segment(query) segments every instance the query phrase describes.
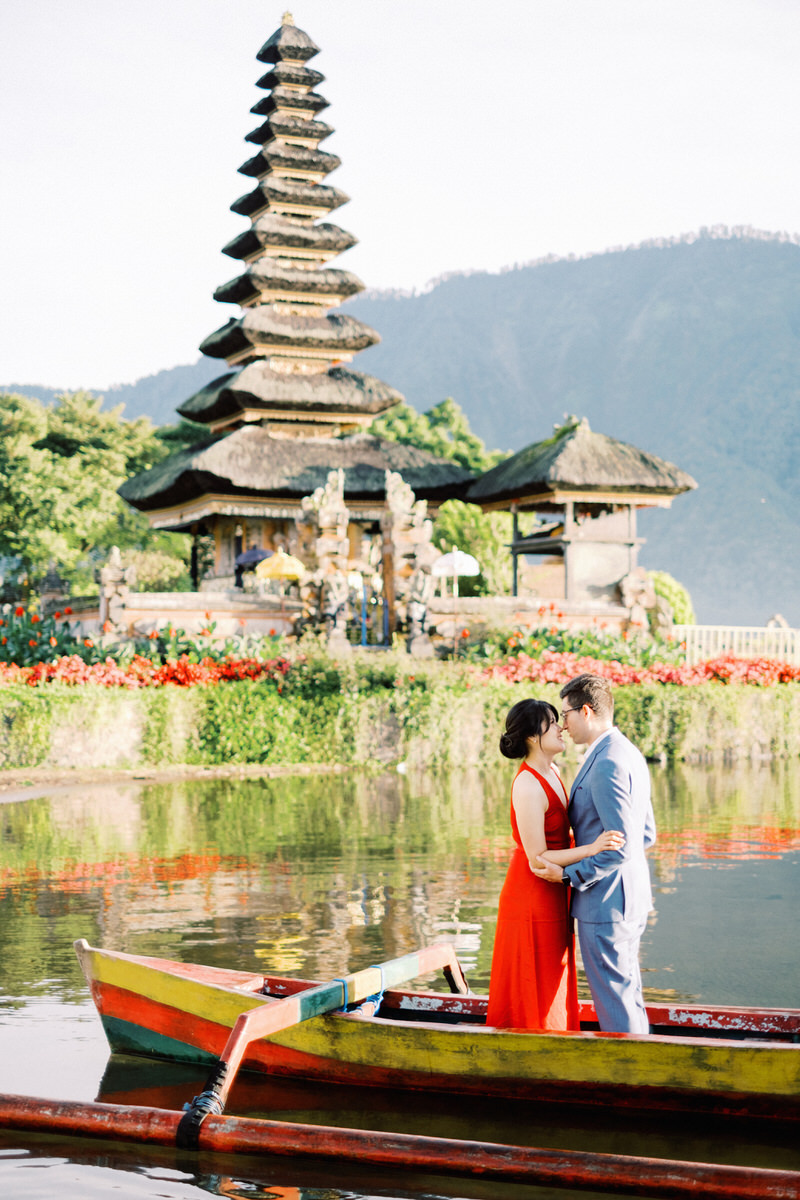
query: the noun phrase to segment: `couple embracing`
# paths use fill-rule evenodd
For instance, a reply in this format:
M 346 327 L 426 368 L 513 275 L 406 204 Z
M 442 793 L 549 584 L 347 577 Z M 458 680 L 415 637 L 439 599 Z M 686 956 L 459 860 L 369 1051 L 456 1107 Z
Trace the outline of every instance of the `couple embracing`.
M 639 751 L 613 724 L 613 698 L 609 684 L 601 677 L 585 674 L 574 678 L 561 689 L 562 718 L 551 704 L 535 700 L 522 700 L 509 711 L 499 748 L 506 757 L 523 759 L 512 785 L 511 826 L 516 846 L 500 898 L 486 1023 L 497 1027 L 560 1030 L 579 1030 L 575 953 L 571 922 L 576 920 L 583 963 L 601 1030 L 645 1034 L 649 1031 L 639 968 L 639 944 L 652 904 L 649 872 L 645 852 L 656 840 L 647 764 Z M 568 797 L 554 760 L 564 749 L 562 726 L 576 744 L 588 747 Z

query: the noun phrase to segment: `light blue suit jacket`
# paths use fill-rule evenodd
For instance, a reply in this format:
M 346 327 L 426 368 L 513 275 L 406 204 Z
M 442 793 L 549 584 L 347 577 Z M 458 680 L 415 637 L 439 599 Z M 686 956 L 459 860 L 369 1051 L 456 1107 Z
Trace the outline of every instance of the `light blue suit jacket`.
M 656 830 L 651 800 L 649 770 L 642 753 L 615 727 L 608 735 L 587 749 L 584 763 L 572 787 L 568 812 L 577 846 L 590 843 L 604 830 L 620 830 L 625 836 L 625 847 L 619 851 L 607 851 L 583 859 L 565 869 L 572 886 L 571 914 L 581 922 L 600 923 L 644 918 L 653 906 L 649 869 L 645 852 L 656 840 Z

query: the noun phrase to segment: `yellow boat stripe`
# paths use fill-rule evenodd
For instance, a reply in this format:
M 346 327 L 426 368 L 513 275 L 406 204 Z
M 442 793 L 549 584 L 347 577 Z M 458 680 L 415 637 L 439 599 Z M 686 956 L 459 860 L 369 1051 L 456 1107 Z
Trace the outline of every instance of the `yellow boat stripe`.
M 273 1039 L 281 1045 L 320 1057 L 408 1072 L 429 1072 L 444 1075 L 586 1083 L 761 1094 L 796 1095 L 800 1087 L 800 1055 L 793 1045 L 749 1046 L 743 1043 L 700 1045 L 695 1041 L 602 1038 L 583 1033 L 575 1036 L 457 1028 L 424 1029 L 421 1025 L 359 1019 L 346 1021 L 325 1017 L 276 1034 Z
M 185 977 L 162 972 L 148 965 L 104 953 L 91 954 L 93 973 L 98 982 L 130 991 L 147 999 L 232 1028 L 241 1013 L 270 1002 L 263 997 L 236 991 L 205 982 L 197 982 Z

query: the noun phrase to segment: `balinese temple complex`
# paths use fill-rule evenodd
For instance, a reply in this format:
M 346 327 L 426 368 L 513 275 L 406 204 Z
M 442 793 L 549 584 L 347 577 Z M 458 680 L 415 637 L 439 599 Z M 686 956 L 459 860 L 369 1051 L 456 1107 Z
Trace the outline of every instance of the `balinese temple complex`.
M 487 511 L 511 511 L 512 517 L 513 595 L 518 594 L 519 558 L 532 565 L 526 572 L 526 585 L 538 595 L 588 605 L 618 602 L 620 582 L 633 575 L 638 566 L 638 551 L 643 539 L 637 537 L 636 516 L 638 508 L 670 506 L 674 497 L 697 486 L 693 478 L 674 465 L 633 446 L 592 431 L 586 419 L 571 418 L 548 439 L 526 447 L 481 476 L 468 488 L 467 499 Z
M 214 298 L 241 310 L 201 344 L 202 353 L 226 362 L 228 371 L 179 406 L 181 416 L 208 427 L 208 438 L 124 483 L 120 494 L 159 528 L 214 538 L 214 563 L 207 583 L 219 587 L 233 580 L 235 559 L 244 548 L 298 550 L 296 526 L 305 498 L 326 486 L 332 472 L 341 472 L 349 560 L 363 559 L 365 540 L 376 534 L 386 506 L 387 471 L 400 475 L 432 516 L 443 500 L 462 496 L 472 477 L 462 467 L 414 448 L 372 436 L 365 431 L 375 417 L 404 399 L 392 386 L 348 367 L 356 353 L 380 340 L 363 322 L 335 310 L 343 301 L 364 289 L 359 278 L 329 263 L 356 242 L 354 236 L 323 218 L 349 200 L 345 193 L 325 182 L 341 161 L 320 147 L 333 131 L 320 117 L 328 102 L 315 90 L 325 77 L 308 65 L 319 49 L 288 13 L 256 57 L 268 68 L 256 84 L 264 93 L 252 110 L 262 121 L 247 137 L 256 152 L 239 169 L 255 186 L 232 205 L 251 225 L 223 248 L 239 265 L 239 274 L 216 290 Z M 197 587 L 197 554 L 192 557 Z
M 333 558 L 337 571 L 382 569 L 385 603 L 391 606 L 413 571 L 429 569 L 430 521 L 443 501 L 454 497 L 513 514 L 513 593 L 517 595 L 521 562 L 526 593 L 562 599 L 586 613 L 616 604 L 637 567 L 636 511 L 643 506 L 669 506 L 674 496 L 696 486 L 690 477 L 671 464 L 590 430 L 587 421 L 571 420 L 546 441 L 526 447 L 477 480 L 459 466 L 413 447 L 371 436 L 367 430 L 374 418 L 403 399 L 390 385 L 348 366 L 356 353 L 380 340 L 372 328 L 337 309 L 364 286 L 354 274 L 329 264 L 356 239 L 325 218 L 349 198 L 326 181 L 340 160 L 320 147 L 333 131 L 320 117 L 328 102 L 315 90 L 324 77 L 308 65 L 319 49 L 288 15 L 256 56 L 268 68 L 257 82 L 264 94 L 252 108 L 262 122 L 246 137 L 256 152 L 239 169 L 255 186 L 231 206 L 251 224 L 223 249 L 239 265 L 238 274 L 215 291 L 216 300 L 240 310 L 201 344 L 202 353 L 225 362 L 227 371 L 178 407 L 179 414 L 208 428 L 206 439 L 128 481 L 119 491 L 130 504 L 147 513 L 152 526 L 193 535 L 192 575 L 198 588 L 198 539 L 213 535 L 214 559 L 202 585 L 218 591 L 234 584 L 236 559 L 243 551 L 287 549 L 312 572 L 324 573 Z

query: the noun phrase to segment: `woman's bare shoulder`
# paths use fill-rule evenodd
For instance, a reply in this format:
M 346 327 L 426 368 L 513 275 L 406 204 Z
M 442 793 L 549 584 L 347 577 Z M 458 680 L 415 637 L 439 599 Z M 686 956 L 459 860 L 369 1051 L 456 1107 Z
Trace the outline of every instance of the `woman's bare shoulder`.
M 547 797 L 545 791 L 540 781 L 535 774 L 528 770 L 523 770 L 516 776 L 512 789 L 512 800 L 515 806 L 519 803 L 526 804 L 537 803 L 547 806 Z

